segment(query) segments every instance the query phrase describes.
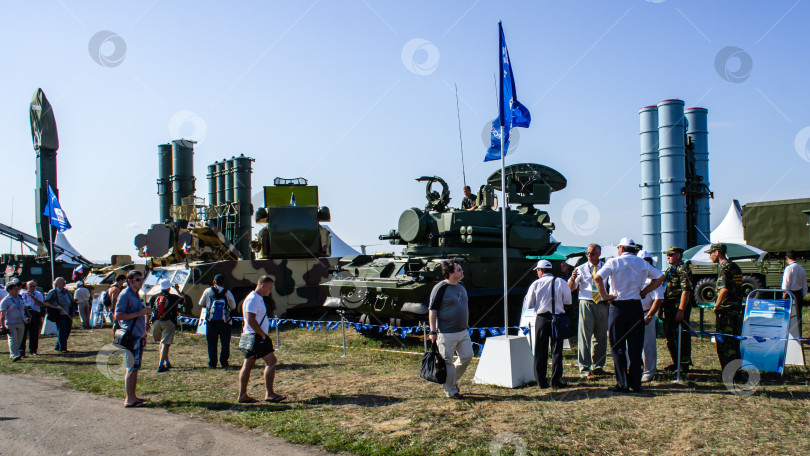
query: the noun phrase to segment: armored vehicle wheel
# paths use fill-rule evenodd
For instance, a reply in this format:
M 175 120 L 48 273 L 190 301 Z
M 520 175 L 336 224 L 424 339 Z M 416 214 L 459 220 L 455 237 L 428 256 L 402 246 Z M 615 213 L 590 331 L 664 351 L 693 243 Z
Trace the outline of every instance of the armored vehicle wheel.
M 695 297 L 698 304 L 710 303 L 715 301 L 717 295 L 716 288 L 716 279 L 706 277 L 698 281 L 695 287 Z
M 742 283 L 743 297 L 745 297 L 751 292 L 756 289 L 764 288 L 763 287 L 760 279 L 754 276 L 745 275 L 742 279 Z

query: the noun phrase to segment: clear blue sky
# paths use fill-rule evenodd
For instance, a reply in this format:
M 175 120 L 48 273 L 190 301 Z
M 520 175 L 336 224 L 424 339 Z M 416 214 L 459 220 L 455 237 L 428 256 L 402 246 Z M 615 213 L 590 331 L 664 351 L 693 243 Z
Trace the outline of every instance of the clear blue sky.
M 156 146 L 180 135 L 201 139 L 195 158 L 198 196 L 207 196 L 206 164 L 241 153 L 255 157 L 254 192 L 277 177 L 305 177 L 320 188 L 321 204 L 331 207 L 333 229 L 349 244 L 378 244 L 376 237 L 394 227 L 403 208 L 424 206 L 424 185 L 413 180 L 422 175 L 441 175 L 452 185 L 454 206 L 460 202 L 462 179 L 453 83 L 458 83 L 468 184 L 478 187 L 499 165 L 483 162 L 482 127 L 496 115 L 493 73 L 497 72 L 497 21 L 502 19 L 515 74 L 519 100 L 532 111 L 532 128 L 520 130 L 519 146 L 507 163 L 536 162 L 552 167 L 568 178 L 568 188 L 553 195 L 548 211 L 557 226 L 554 236 L 565 244 L 614 243 L 626 235 L 641 239 L 638 109 L 670 97 L 708 109 L 713 228 L 719 223 L 733 198 L 744 202 L 807 197 L 810 156 L 808 152 L 810 48 L 807 33 L 810 2 L 660 1 L 495 2 L 490 0 L 441 2 L 324 1 L 212 3 L 169 1 L 90 4 L 90 2 L 13 2 L 0 6 L 0 61 L 4 70 L 0 92 L 0 158 L 4 165 L 0 221 L 13 225 L 34 235 L 35 154 L 31 142 L 27 109 L 34 90 L 41 86 L 54 106 L 60 137 L 58 170 L 61 202 L 74 228 L 66 235 L 82 254 L 101 261 L 113 253 L 134 253 L 133 237 L 158 221 Z M 87 48 L 93 36 L 108 29 L 127 45 L 122 61 L 98 65 Z M 726 81 L 716 69 L 716 55 L 727 46 L 737 46 L 752 61 L 749 69 L 735 56 L 720 66 L 741 82 Z M 95 53 L 96 59 L 116 52 L 114 40 L 108 40 Z

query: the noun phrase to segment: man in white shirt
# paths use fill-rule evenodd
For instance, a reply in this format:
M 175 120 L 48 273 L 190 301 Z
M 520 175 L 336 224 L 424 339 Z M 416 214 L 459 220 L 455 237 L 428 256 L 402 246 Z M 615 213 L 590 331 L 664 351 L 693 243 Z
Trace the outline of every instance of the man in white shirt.
M 243 303 L 243 315 L 244 321 L 243 334 L 251 334 L 255 339 L 253 349 L 245 353 L 244 360 L 239 376 L 239 386 L 238 403 L 255 403 L 260 401 L 249 396 L 247 390 L 251 371 L 255 364 L 257 359 L 263 359 L 265 363 L 264 376 L 266 391 L 264 401 L 276 403 L 283 401 L 287 397 L 275 393 L 273 388 L 277 359 L 274 354 L 274 347 L 268 333 L 270 325 L 264 298 L 272 293 L 274 281 L 270 276 L 261 276 L 255 289 L 247 297 Z
M 76 284 L 76 289 L 74 293 L 74 301 L 76 301 L 80 317 L 81 323 L 83 329 L 90 329 L 90 301 L 91 295 L 89 289 L 85 287 L 83 281 L 79 280 Z
M 26 285 L 26 289 L 21 291 L 20 295 L 29 311 L 31 316 L 28 324 L 26 324 L 20 348 L 22 356 L 25 356 L 25 347 L 26 339 L 30 336 L 29 345 L 29 353 L 33 356 L 38 356 L 38 346 L 39 338 L 44 312 L 43 304 L 44 298 L 43 294 L 37 290 L 37 281 L 31 280 Z
M 571 304 L 571 291 L 564 280 L 553 276 L 551 263 L 546 260 L 539 260 L 535 269 L 539 278 L 531 284 L 524 300 L 524 307 L 534 309 L 537 316 L 535 324 L 536 332 L 535 338 L 534 367 L 536 379 L 540 388 L 548 388 L 549 384 L 546 377 L 548 357 L 549 341 L 551 342 L 552 362 L 551 386 L 555 388 L 563 388 L 568 386 L 562 379 L 562 350 L 564 339 L 552 337 L 552 319 L 554 315 L 565 315 L 564 306 Z
M 600 261 L 601 247 L 597 244 L 590 244 L 586 252 L 587 262 L 575 268 L 568 282 L 570 290 L 579 292 L 579 322 L 577 342 L 578 352 L 578 365 L 581 378 L 595 379 L 597 375 L 604 374 L 604 368 L 606 357 L 608 312 L 609 304 L 602 301 L 593 281 L 593 276 L 602 266 L 605 262 Z
M 208 356 L 209 360 L 208 365 L 212 369 L 217 367 L 218 341 L 221 347 L 219 358 L 220 365 L 224 370 L 229 368 L 231 328 L 231 311 L 235 310 L 236 306 L 234 298 L 231 292 L 225 288 L 225 275 L 217 274 L 214 278 L 213 285 L 204 291 L 199 302 L 200 309 L 206 309 L 206 335 Z
M 645 326 L 643 348 L 642 352 L 644 369 L 641 381 L 643 383 L 652 381 L 657 371 L 656 325 L 654 321 L 655 315 L 662 306 L 664 297 L 664 284 L 653 290 L 642 298 L 642 308 L 645 314 L 644 321 Z M 652 265 L 652 256 L 647 250 L 640 250 L 637 255 Z M 651 283 L 652 279 L 647 278 L 644 284 L 645 287 Z
M 803 267 L 796 262 L 797 256 L 793 250 L 789 250 L 786 254 L 787 265 L 783 273 L 782 289 L 788 290 L 793 294 L 796 304 L 797 320 L 799 331 L 799 335 L 801 338 L 802 330 L 802 308 L 804 297 L 807 293 L 807 280 L 806 273 Z M 789 295 L 785 294 L 783 299 L 789 299 Z
M 601 299 L 610 302 L 608 323 L 609 333 L 609 340 L 616 373 L 617 384 L 609 391 L 625 393 L 631 391 L 641 392 L 642 356 L 644 333 L 643 313 L 641 299 L 652 290 L 659 287 L 665 280 L 664 274 L 636 255 L 636 248 L 633 240 L 626 237 L 621 239 L 618 245 L 619 258 L 610 258 L 594 277 Z M 612 293 L 609 295 L 605 289 L 604 280 L 610 279 Z M 645 287 L 645 279 L 652 279 L 651 283 Z

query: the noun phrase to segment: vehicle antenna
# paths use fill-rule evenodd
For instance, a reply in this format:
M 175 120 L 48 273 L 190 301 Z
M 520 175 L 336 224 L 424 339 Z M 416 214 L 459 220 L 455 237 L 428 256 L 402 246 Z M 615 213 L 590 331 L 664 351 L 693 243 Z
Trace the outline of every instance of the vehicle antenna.
M 464 161 L 463 148 L 462 134 L 461 130 L 460 113 L 458 97 L 458 91 L 457 84 L 454 83 L 455 87 L 456 98 L 457 110 L 457 114 L 459 133 L 459 137 L 461 153 L 462 168 L 463 178 L 463 182 L 465 187 L 467 186 L 466 181 L 466 174 Z

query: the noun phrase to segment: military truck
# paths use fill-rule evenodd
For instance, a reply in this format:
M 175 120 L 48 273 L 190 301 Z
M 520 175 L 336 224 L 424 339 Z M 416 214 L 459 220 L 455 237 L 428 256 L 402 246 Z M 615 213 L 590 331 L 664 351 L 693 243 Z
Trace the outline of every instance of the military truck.
M 539 164 L 514 164 L 505 169 L 507 204 L 495 211 L 495 190 L 501 189 L 501 171 L 494 172 L 477 193 L 477 210 L 467 211 L 450 207 L 450 191 L 445 181 L 437 176 L 424 176 L 415 180 L 426 183 L 426 205 L 424 209 L 414 207 L 406 210 L 400 216 L 397 228 L 379 238 L 405 247 L 401 254 L 355 255 L 342 257 L 331 279 L 321 286 L 329 296 L 323 306 L 344 311 L 362 323 L 373 324 L 410 325 L 427 319 L 429 296 L 435 284 L 442 280 L 440 262 L 446 259 L 459 259 L 463 264 L 465 277 L 463 281 L 469 296 L 471 325 L 503 325 L 503 297 L 502 210 L 506 211 L 509 325 L 518 323 L 522 300 L 531 282 L 537 278 L 533 270 L 537 261 L 526 257 L 551 254 L 558 245 L 551 236 L 554 226 L 546 212 L 533 206 L 550 204 L 550 193 L 564 189 L 567 181 L 559 172 Z M 435 184 L 442 186 L 440 191 L 432 189 Z
M 796 261 L 810 274 L 810 232 L 808 220 L 810 213 L 810 198 L 770 201 L 749 203 L 742 206 L 742 218 L 745 242 L 768 252 L 757 257 L 735 260 L 743 272 L 743 290 L 746 295 L 751 291 L 758 288 L 781 288 L 783 272 L 786 265 L 785 255 L 788 250 L 794 250 L 800 258 Z M 713 264 L 691 264 L 695 285 L 696 299 L 698 303 L 713 302 L 716 298 L 716 281 L 718 266 Z
M 263 225 L 256 238 L 250 244 L 254 258 L 245 259 L 218 229 L 209 225 L 208 207 L 198 198 L 184 199 L 183 207 L 172 207 L 173 222 L 152 225 L 149 231 L 136 237 L 135 244 L 141 256 L 147 258 L 148 274 L 144 283 L 144 291 L 147 299 L 161 291 L 155 286 L 162 278 L 178 285 L 190 306 L 184 313 L 195 317 L 200 315 L 199 301 L 205 289 L 210 287 L 216 275 L 222 274 L 238 305 L 256 285 L 260 275 L 271 275 L 275 282 L 272 296 L 278 314 L 299 317 L 323 312 L 321 307 L 327 294 L 318 286 L 328 275 L 328 270 L 337 266 L 337 258 L 331 258 L 331 234 L 319 223 L 331 220 L 328 207 L 318 207 L 317 186 L 311 186 L 303 179 L 276 179 L 273 187 L 265 187 L 265 205 L 255 211 L 256 222 Z M 284 199 L 290 204 L 277 205 Z

